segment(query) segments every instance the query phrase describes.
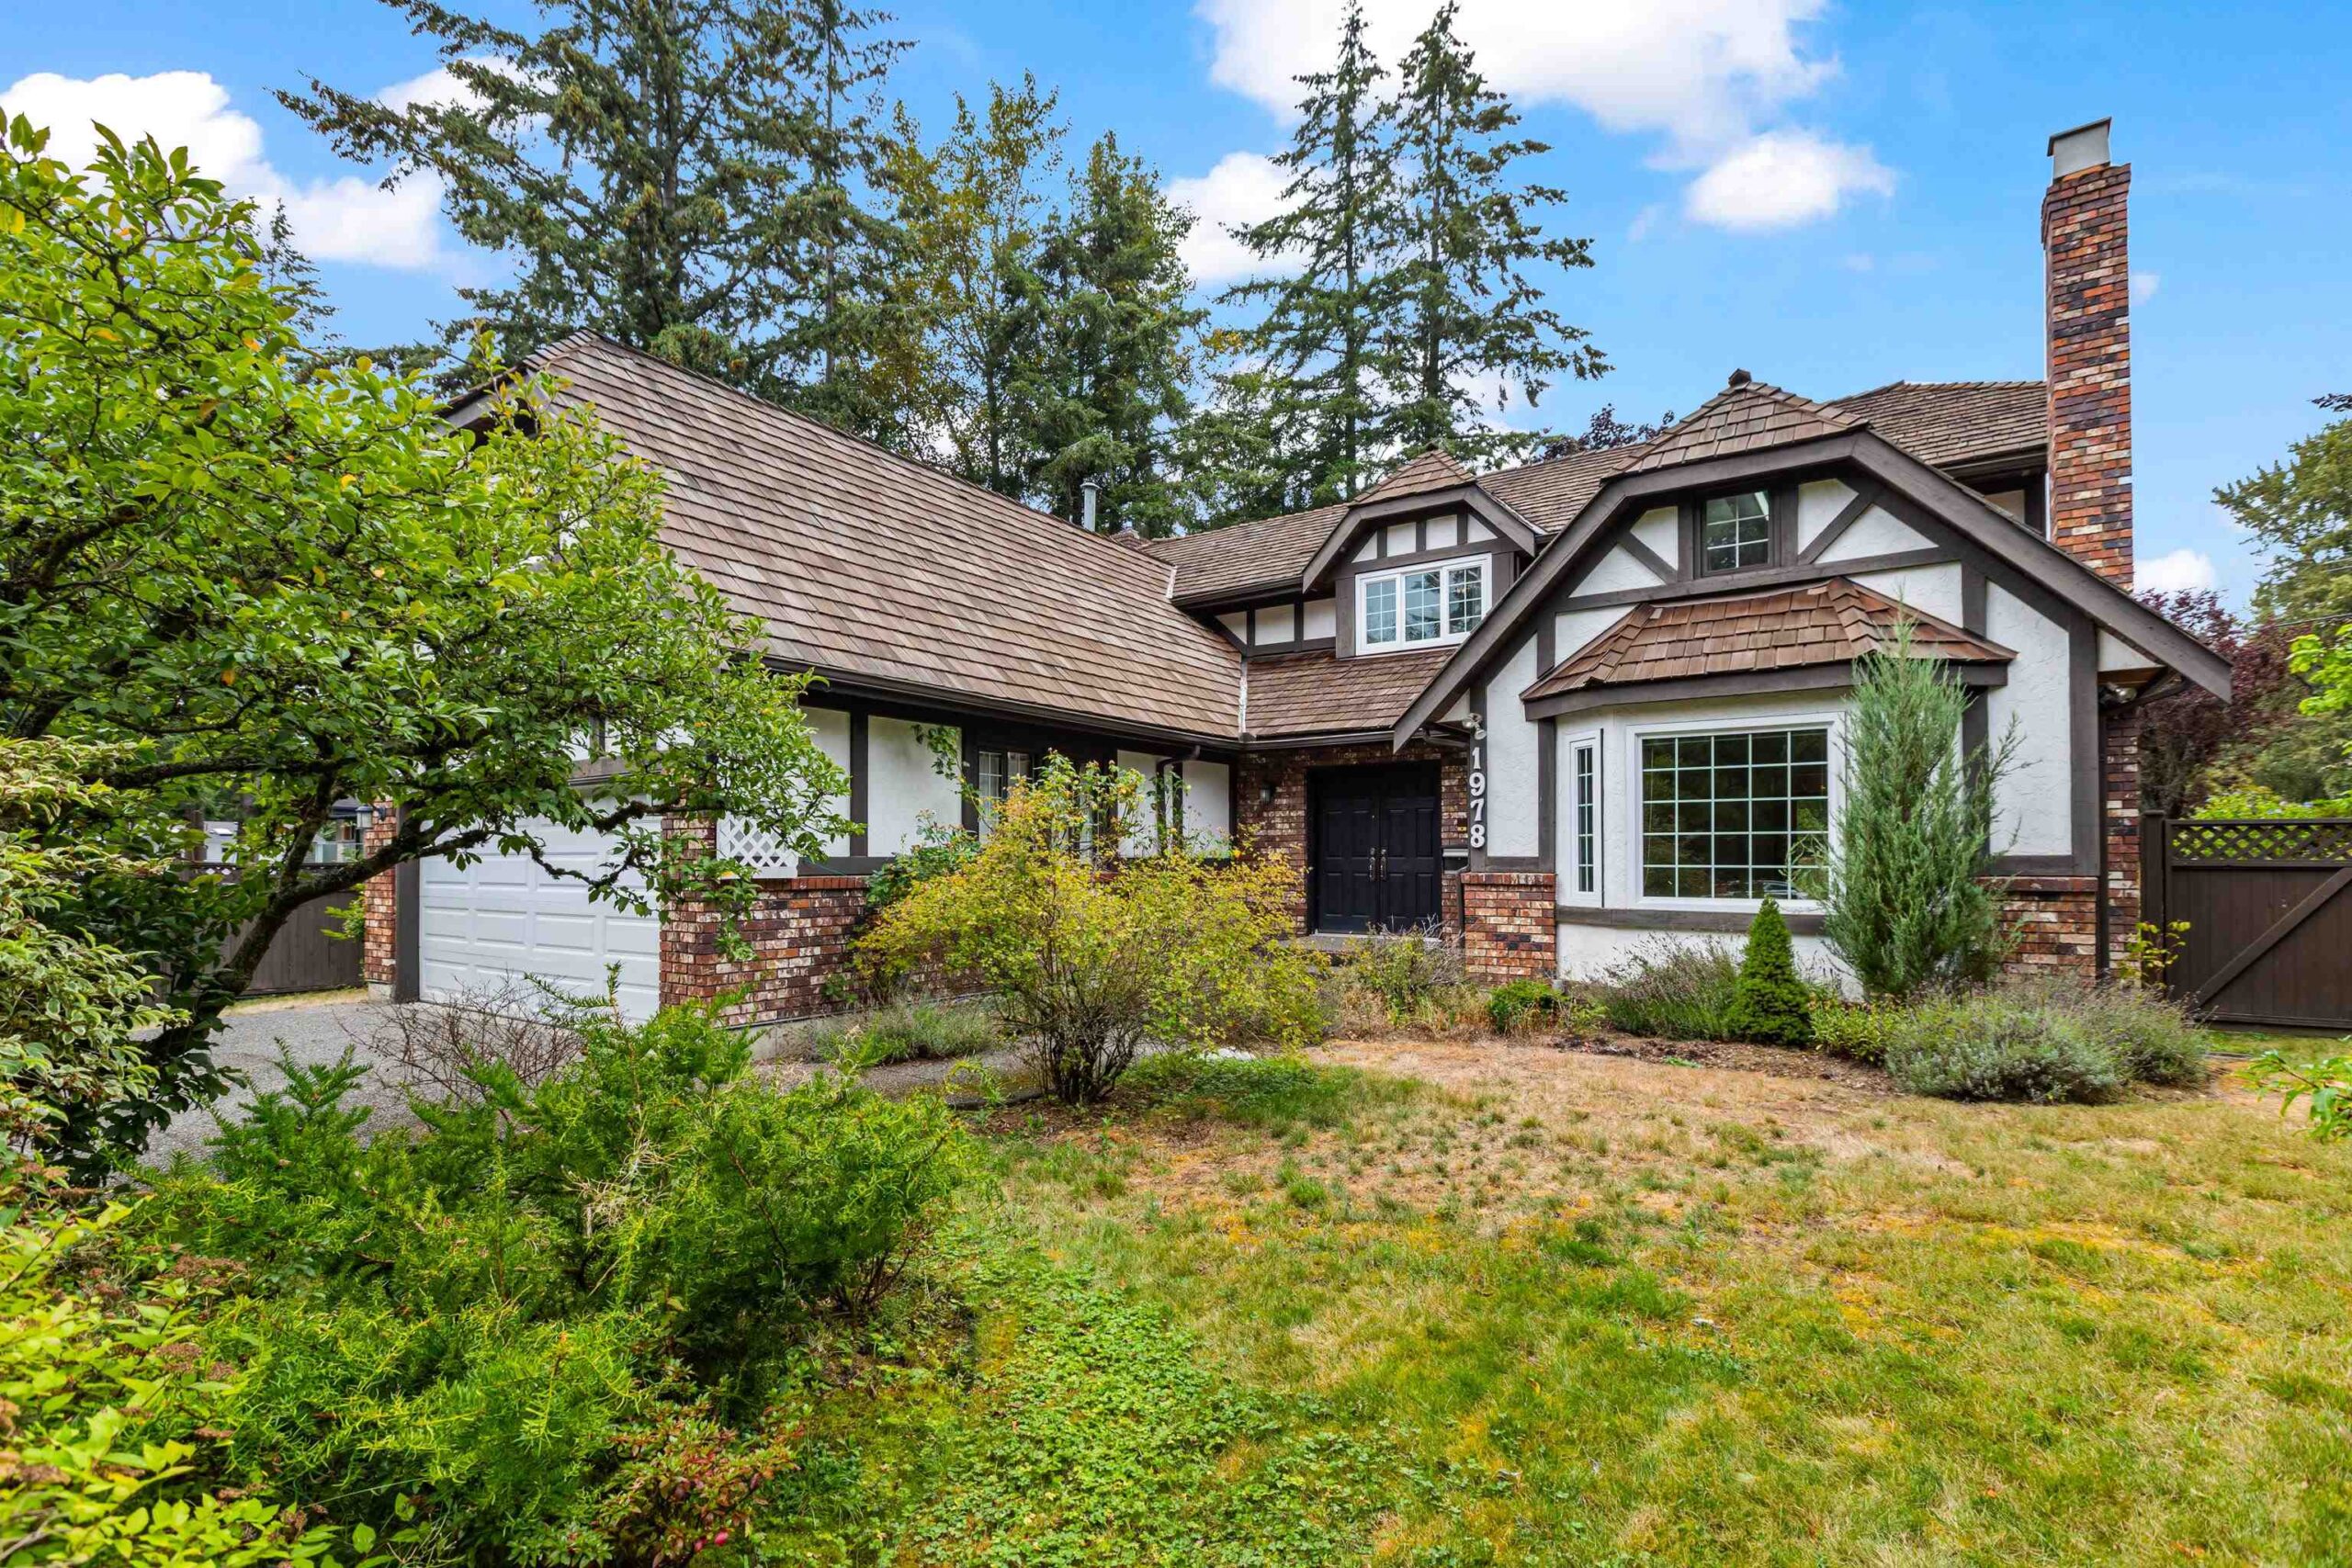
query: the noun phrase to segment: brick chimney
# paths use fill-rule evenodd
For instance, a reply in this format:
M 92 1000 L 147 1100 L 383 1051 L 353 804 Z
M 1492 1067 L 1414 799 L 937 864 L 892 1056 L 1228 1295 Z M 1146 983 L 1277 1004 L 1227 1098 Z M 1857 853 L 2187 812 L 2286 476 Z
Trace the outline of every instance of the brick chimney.
M 2101 119 L 2049 139 L 2053 175 L 2043 202 L 2041 230 L 2046 263 L 2047 355 L 2051 537 L 2057 546 L 2128 591 L 2133 580 L 2132 435 L 2127 209 L 2130 167 L 2109 162 L 2109 119 Z

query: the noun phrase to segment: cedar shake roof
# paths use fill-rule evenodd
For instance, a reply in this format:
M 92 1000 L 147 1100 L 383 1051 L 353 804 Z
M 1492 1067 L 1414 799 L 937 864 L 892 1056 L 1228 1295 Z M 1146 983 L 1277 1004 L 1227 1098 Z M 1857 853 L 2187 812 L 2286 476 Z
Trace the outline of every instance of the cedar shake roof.
M 2011 651 L 1841 578 L 1794 588 L 1715 599 L 1690 600 L 1638 606 L 1529 687 L 1521 695 L 1531 700 L 1595 686 L 1773 671 L 1847 661 L 1881 649 L 1901 620 L 1915 624 L 1913 646 L 1919 655 L 1966 663 L 2001 663 L 2015 657 Z
M 1453 649 L 1446 649 L 1340 659 L 1329 649 L 1258 658 L 1248 661 L 1247 729 L 1251 738 L 1270 739 L 1384 730 L 1392 726 L 1443 665 Z
M 1442 448 L 1433 448 L 1408 461 L 1370 490 L 1354 498 L 1353 504 L 1389 500 L 1453 488 L 1469 481 L 1473 476 Z
M 1336 504 L 1149 542 L 1148 554 L 1174 570 L 1173 598 L 1182 602 L 1245 597 L 1255 591 L 1295 593 L 1306 567 L 1348 510 L 1348 504 Z
M 2043 382 L 2034 381 L 1898 382 L 1823 404 L 1753 381 L 1722 392 L 1653 443 L 1573 453 L 1477 476 L 1475 482 L 1544 534 L 1566 529 L 1611 477 L 1720 455 L 1802 440 L 1863 425 L 1928 465 L 1946 468 L 2013 457 L 2036 457 L 2046 448 L 2047 399 Z M 1180 603 L 1199 604 L 1295 591 L 1306 568 L 1348 509 L 1343 503 L 1151 543 L 1150 552 L 1176 568 L 1174 596 Z M 1394 489 L 1435 453 L 1415 458 L 1359 501 L 1461 483 L 1461 477 Z
M 1643 472 L 1841 434 L 1863 423 L 1846 413 L 1761 382 L 1741 381 L 1724 389 L 1647 446 L 1624 472 Z
M 2023 453 L 2038 459 L 2046 450 L 2048 400 L 2045 384 L 2040 380 L 1924 383 L 1898 382 L 1836 400 L 1837 409 L 1868 422 L 1872 431 L 1931 466 L 1948 467 Z
M 848 681 L 865 679 L 992 705 L 1023 705 L 1069 718 L 1227 740 L 1240 732 L 1240 660 L 1227 642 L 1168 601 L 1169 564 L 741 392 L 594 335 L 581 334 L 548 349 L 532 363 L 564 379 L 558 404 L 593 404 L 604 425 L 666 479 L 663 539 L 678 557 L 764 625 L 768 653 Z

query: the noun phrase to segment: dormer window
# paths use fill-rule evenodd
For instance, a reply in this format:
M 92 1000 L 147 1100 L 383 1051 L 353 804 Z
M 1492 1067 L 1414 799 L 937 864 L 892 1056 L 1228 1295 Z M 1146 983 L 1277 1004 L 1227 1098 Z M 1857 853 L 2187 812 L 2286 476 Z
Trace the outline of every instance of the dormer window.
M 1700 518 L 1702 572 L 1712 574 L 1770 565 L 1771 547 L 1770 500 L 1765 491 L 1752 491 L 1713 498 L 1703 502 Z
M 1358 648 L 1369 651 L 1438 645 L 1464 639 L 1483 620 L 1487 605 L 1487 561 L 1483 558 L 1363 576 L 1357 581 Z

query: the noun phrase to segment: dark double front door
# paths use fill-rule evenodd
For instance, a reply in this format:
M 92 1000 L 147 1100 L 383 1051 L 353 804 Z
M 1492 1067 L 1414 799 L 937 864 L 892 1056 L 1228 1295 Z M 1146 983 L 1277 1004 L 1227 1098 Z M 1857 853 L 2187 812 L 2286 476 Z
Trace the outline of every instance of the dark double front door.
M 1441 919 L 1442 864 L 1438 768 L 1432 763 L 1329 769 L 1310 774 L 1310 879 L 1315 929 L 1323 932 L 1355 933 L 1377 928 L 1398 930 L 1426 925 Z

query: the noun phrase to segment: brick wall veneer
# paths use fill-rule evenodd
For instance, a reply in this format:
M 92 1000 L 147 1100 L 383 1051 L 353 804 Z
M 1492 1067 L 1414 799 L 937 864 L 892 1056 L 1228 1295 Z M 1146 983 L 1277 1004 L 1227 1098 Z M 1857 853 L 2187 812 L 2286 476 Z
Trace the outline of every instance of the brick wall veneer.
M 746 995 L 723 1014 L 728 1022 L 744 1026 L 808 1017 L 834 1010 L 824 987 L 842 969 L 866 901 L 864 877 L 811 875 L 759 882 L 757 901 L 739 928 L 752 953 L 748 960 L 728 960 L 719 951 L 720 915 L 707 904 L 685 900 L 665 913 L 660 932 L 661 1000 L 666 1006 L 741 990 Z M 672 818 L 664 827 L 669 836 L 707 853 L 715 852 L 715 826 L 707 818 Z
M 1549 978 L 1556 974 L 1557 914 L 1555 875 L 1548 872 L 1472 871 L 1462 874 L 1462 893 L 1466 926 L 1463 940 L 1464 970 L 1474 981 L 1491 984 L 1524 977 Z

